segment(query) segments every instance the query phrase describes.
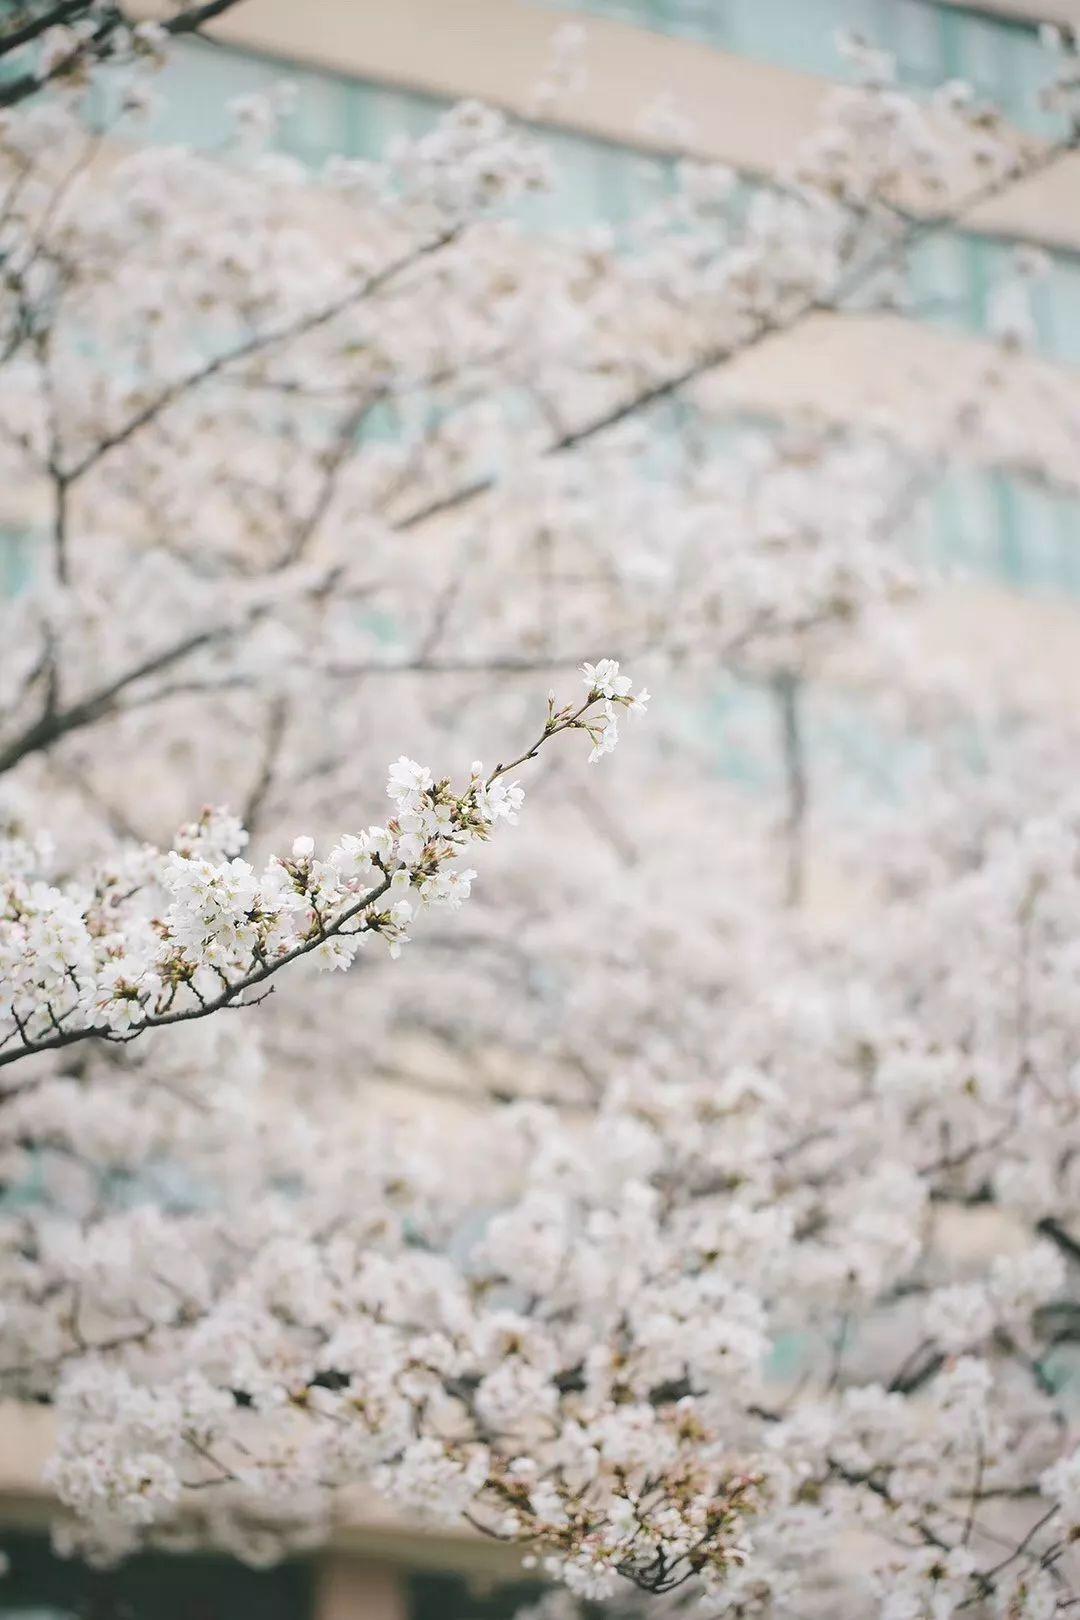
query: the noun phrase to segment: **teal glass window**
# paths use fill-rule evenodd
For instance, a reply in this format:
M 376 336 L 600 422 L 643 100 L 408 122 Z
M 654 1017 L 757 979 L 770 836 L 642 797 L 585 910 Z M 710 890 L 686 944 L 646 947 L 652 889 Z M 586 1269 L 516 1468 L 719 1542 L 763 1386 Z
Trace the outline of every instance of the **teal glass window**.
M 1071 595 L 1080 593 L 1080 502 L 1075 495 L 1018 478 L 999 470 L 954 470 L 941 481 L 933 499 L 930 520 L 919 548 L 923 562 L 941 567 L 947 574 L 989 581 L 1026 592 Z
M 24 531 L 0 527 L 0 598 L 17 596 L 29 581 L 33 564 L 33 538 Z

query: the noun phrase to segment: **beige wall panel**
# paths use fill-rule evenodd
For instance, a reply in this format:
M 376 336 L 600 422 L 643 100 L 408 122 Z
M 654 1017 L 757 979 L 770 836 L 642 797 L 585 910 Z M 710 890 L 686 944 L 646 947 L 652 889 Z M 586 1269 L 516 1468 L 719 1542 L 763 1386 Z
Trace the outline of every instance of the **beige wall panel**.
M 53 1432 L 52 1414 L 45 1408 L 19 1404 L 13 1401 L 1 1401 L 0 1406 L 0 1527 L 14 1526 L 23 1529 L 41 1529 L 47 1524 L 51 1508 L 50 1500 L 42 1481 L 42 1471 L 51 1449 Z
M 321 1558 L 317 1567 L 315 1601 L 313 1620 L 407 1620 L 407 1592 L 403 1571 L 390 1566 L 354 1560 L 337 1553 L 331 1553 Z
M 1080 371 L 1031 354 L 1002 354 L 985 340 L 939 330 L 899 316 L 817 314 L 736 357 L 698 384 L 701 401 L 719 410 L 744 410 L 783 415 L 803 409 L 842 423 L 880 424 L 914 448 L 933 444 L 946 435 L 954 442 L 958 413 L 977 400 L 998 449 L 1038 445 L 1041 472 L 1074 488 L 1080 485 Z
M 1075 714 L 1080 706 L 1080 659 L 1077 655 L 1077 633 L 1080 626 L 1080 602 L 1035 593 L 1027 596 L 983 585 L 960 583 L 931 592 L 912 612 L 916 636 L 930 659 L 956 661 L 994 691 L 1012 692 L 1052 713 L 1060 711 Z
M 51 1450 L 53 1432 L 52 1414 L 45 1407 L 25 1405 L 12 1401 L 0 1402 L 0 1490 L 6 1493 L 47 1496 L 41 1481 L 42 1470 Z
M 996 201 L 974 209 L 965 217 L 964 224 L 981 232 L 1019 237 L 1070 251 L 1080 251 L 1080 154 L 1070 153 L 1044 172 L 1017 184 Z
M 309 7 L 297 7 L 293 0 L 247 0 L 215 24 L 216 37 L 282 56 L 442 95 L 473 95 L 525 112 L 549 58 L 552 33 L 565 14 L 518 0 L 397 0 L 390 6 L 369 7 L 350 0 L 321 0 Z M 680 112 L 693 124 L 699 144 L 746 168 L 770 167 L 785 159 L 813 119 L 825 87 L 821 81 L 778 68 L 765 68 L 682 39 L 671 38 L 605 19 L 587 18 L 590 82 L 587 94 L 558 111 L 557 121 L 587 132 L 648 147 L 658 143 L 640 129 L 641 112 L 660 91 L 676 92 Z

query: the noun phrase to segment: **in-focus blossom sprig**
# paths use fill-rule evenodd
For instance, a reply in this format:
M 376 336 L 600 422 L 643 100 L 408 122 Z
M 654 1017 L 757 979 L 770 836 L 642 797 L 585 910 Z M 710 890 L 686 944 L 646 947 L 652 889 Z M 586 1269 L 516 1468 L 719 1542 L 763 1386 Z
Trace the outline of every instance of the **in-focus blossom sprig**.
M 570 723 L 583 724 L 588 731 L 593 744 L 589 759 L 592 764 L 615 749 L 618 739 L 616 708 L 621 707 L 634 714 L 645 713 L 651 695 L 646 687 L 634 694 L 630 677 L 620 674 L 619 661 L 611 659 L 602 659 L 595 665 L 586 662 L 582 667 L 582 675 L 589 694 L 586 707 L 602 702 L 602 714 L 586 723 L 577 717 Z
M 487 841 L 497 824 L 516 822 L 525 790 L 508 775 L 561 733 L 584 728 L 605 753 L 613 746 L 612 703 L 643 709 L 647 694 L 633 698 L 630 682 L 610 660 L 601 662 L 585 703 L 556 710 L 552 700 L 543 732 L 519 757 L 485 775 L 478 762 L 462 792 L 405 756 L 391 766 L 386 790 L 395 810 L 386 823 L 343 837 L 324 860 L 316 856 L 313 839 L 298 837 L 289 856 L 272 856 L 261 872 L 239 854 L 248 835 L 227 811 L 206 810 L 198 822 L 181 830 L 176 850 L 139 852 L 140 881 L 130 885 L 122 871 L 59 887 L 31 877 L 16 863 L 3 875 L 0 954 L 6 992 L 0 1013 L 9 1023 L 0 1043 L 0 1065 L 94 1035 L 125 1042 L 146 1029 L 187 1021 L 242 1002 L 287 963 L 310 954 L 321 969 L 347 969 L 368 935 L 379 936 L 396 958 L 420 912 L 440 905 L 456 910 L 469 895 L 476 871 L 455 863 L 471 843 Z

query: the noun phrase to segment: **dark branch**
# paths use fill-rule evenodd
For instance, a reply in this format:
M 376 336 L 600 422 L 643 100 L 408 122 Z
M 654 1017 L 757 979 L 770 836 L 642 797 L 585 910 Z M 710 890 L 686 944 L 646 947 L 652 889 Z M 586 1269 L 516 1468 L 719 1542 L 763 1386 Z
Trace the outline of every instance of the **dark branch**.
M 118 4 L 110 10 L 91 34 L 58 59 L 45 74 L 29 69 L 0 87 L 0 107 L 11 107 L 21 103 L 51 84 L 77 76 L 95 63 L 107 60 L 114 52 L 118 30 L 129 27 L 129 20 Z M 68 4 L 58 4 L 48 12 L 0 39 L 0 56 L 23 45 L 31 45 L 51 27 L 68 24 L 90 14 L 89 0 L 71 0 Z M 240 0 L 205 0 L 205 3 L 187 7 L 161 24 L 167 35 L 178 36 L 196 33 L 208 22 L 238 4 Z

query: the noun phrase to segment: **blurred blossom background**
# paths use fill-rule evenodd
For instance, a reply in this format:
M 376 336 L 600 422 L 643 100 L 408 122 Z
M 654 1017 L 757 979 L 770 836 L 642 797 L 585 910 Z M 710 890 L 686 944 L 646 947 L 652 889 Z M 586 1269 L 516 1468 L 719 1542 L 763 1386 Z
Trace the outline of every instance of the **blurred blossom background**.
M 0 753 L 4 934 L 0 1118 L 0 1618 L 23 1620 L 575 1620 L 703 1613 L 714 1619 L 1048 1620 L 1076 1602 L 1080 1067 L 1076 746 L 1080 705 L 1080 7 L 1071 0 L 227 0 L 212 5 L 0 0 Z M 496 765 L 513 760 L 525 794 L 476 811 L 466 865 L 444 877 L 434 846 Z M 335 906 L 399 860 L 409 870 L 360 939 L 327 928 Z M 302 945 L 258 1008 L 239 1006 L 228 976 L 266 968 L 290 905 Z

